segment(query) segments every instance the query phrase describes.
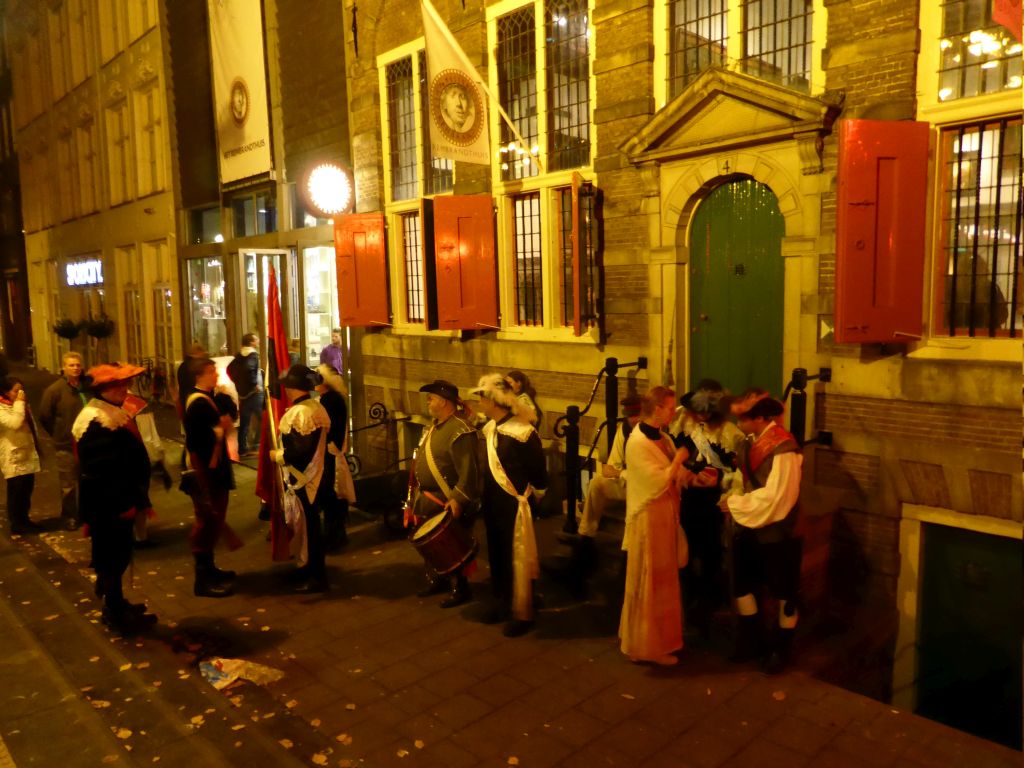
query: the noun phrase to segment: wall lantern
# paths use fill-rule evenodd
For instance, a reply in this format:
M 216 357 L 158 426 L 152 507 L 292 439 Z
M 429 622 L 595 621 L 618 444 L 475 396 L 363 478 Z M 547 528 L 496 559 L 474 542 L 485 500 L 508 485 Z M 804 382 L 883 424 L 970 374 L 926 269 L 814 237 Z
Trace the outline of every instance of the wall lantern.
M 352 179 L 349 171 L 336 163 L 321 163 L 311 169 L 302 181 L 302 192 L 308 203 L 319 216 L 328 217 L 350 211 L 354 200 Z

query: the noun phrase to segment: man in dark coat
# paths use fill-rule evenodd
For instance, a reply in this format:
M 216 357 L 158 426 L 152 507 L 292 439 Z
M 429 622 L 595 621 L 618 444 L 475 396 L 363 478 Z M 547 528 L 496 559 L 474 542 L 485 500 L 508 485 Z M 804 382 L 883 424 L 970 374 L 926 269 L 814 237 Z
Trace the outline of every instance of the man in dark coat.
M 483 429 L 486 446 L 487 463 L 483 473 L 484 483 L 482 508 L 487 534 L 492 583 L 497 605 L 487 616 L 488 621 L 495 622 L 512 616 L 504 631 L 506 637 L 518 637 L 533 627 L 532 582 L 539 575 L 537 549 L 528 497 L 547 488 L 547 474 L 542 444 L 535 428 L 526 418 L 518 417 L 520 402 L 501 374 L 483 376 L 473 394 L 479 395 L 480 411 L 490 419 Z
M 418 448 L 415 469 L 416 490 L 406 507 L 405 522 L 407 526 L 426 520 L 446 510 L 465 528 L 471 528 L 480 497 L 480 480 L 478 464 L 478 433 L 462 418 L 463 406 L 456 385 L 443 380 L 436 380 L 418 390 L 427 394 L 427 409 L 434 422 L 424 433 Z M 447 577 L 433 573 L 429 585 L 417 595 L 425 597 L 451 589 L 451 594 L 441 604 L 442 608 L 456 607 L 470 601 L 472 594 L 466 572 L 471 563 L 466 563 Z
M 79 504 L 82 520 L 88 527 L 91 538 L 93 567 L 96 573 L 96 594 L 105 600 L 101 619 L 110 627 L 123 633 L 134 632 L 156 622 L 156 616 L 146 613 L 145 605 L 129 603 L 123 596 L 122 577 L 130 562 L 133 548 L 134 516 L 150 514 L 151 506 L 148 495 L 151 465 L 147 451 L 133 419 L 121 406 L 125 401 L 132 378 L 145 370 L 135 365 L 103 364 L 90 369 L 89 374 L 95 396 L 81 411 L 73 424 L 72 431 L 81 474 Z
M 190 542 L 195 564 L 194 595 L 218 598 L 232 594 L 230 583 L 236 573 L 217 568 L 214 562 L 214 548 L 226 530 L 233 544 L 239 543 L 227 527 L 226 516 L 230 491 L 234 486 L 231 462 L 227 452 L 226 435 L 233 418 L 222 413 L 214 394 L 218 376 L 215 362 L 207 357 L 187 361 L 196 385 L 185 399 L 184 428 L 189 467 L 193 470 L 195 482 L 191 490 L 195 516 Z
M 43 393 L 38 414 L 38 421 L 52 437 L 55 450 L 58 473 L 61 490 L 61 515 L 68 530 L 76 530 L 79 526 L 78 499 L 78 481 L 71 430 L 76 418 L 88 400 L 82 377 L 83 367 L 81 355 L 76 352 L 66 352 L 62 359 L 62 377 L 51 384 Z
M 239 456 L 255 455 L 258 451 L 260 417 L 264 404 L 263 374 L 260 368 L 259 355 L 259 337 L 253 333 L 248 333 L 243 336 L 241 349 L 229 365 L 227 371 L 235 386 L 239 400 L 238 450 Z M 250 425 L 254 422 L 257 429 L 256 446 L 249 446 Z

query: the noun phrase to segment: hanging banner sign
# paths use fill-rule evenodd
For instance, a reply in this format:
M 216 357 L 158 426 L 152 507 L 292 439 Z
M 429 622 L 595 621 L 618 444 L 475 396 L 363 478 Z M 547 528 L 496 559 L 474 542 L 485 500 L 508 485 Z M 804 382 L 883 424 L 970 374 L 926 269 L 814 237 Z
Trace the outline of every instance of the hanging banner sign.
M 219 154 L 221 184 L 269 172 L 272 168 L 265 68 L 265 52 L 261 0 L 209 0 L 209 22 L 212 72 Z

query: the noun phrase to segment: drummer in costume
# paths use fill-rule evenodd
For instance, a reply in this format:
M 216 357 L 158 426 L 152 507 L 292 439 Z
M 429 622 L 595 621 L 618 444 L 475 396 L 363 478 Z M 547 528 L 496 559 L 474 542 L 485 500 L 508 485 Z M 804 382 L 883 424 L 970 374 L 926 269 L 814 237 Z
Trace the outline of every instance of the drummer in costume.
M 321 488 L 328 433 L 332 424 L 325 408 L 310 396 L 310 392 L 323 381 L 321 375 L 301 363 L 291 366 L 280 381 L 293 405 L 283 415 L 280 422 L 281 449 L 270 451 L 271 459 L 287 468 L 286 481 L 300 503 L 305 530 L 306 563 L 300 567 L 301 581 L 294 591 L 305 594 L 323 592 L 328 589 L 325 559 L 325 544 L 320 516 Z M 299 561 L 304 560 L 300 552 Z
M 417 450 L 414 473 L 415 489 L 411 488 L 405 512 L 406 527 L 437 515 L 446 510 L 465 528 L 471 528 L 480 495 L 480 478 L 478 464 L 478 433 L 459 415 L 463 406 L 456 385 L 443 380 L 436 380 L 418 389 L 427 394 L 427 409 L 434 422 L 425 432 Z M 476 565 L 471 561 L 448 576 L 429 574 L 430 584 L 417 595 L 425 597 L 450 590 L 450 594 L 441 604 L 442 608 L 456 607 L 469 601 L 472 597 L 466 570 Z
M 147 451 L 133 419 L 121 406 L 125 401 L 132 378 L 145 370 L 133 365 L 103 364 L 94 367 L 88 371 L 95 397 L 89 401 L 75 419 L 72 430 L 80 472 L 79 494 L 80 514 L 91 538 L 93 567 L 96 573 L 96 594 L 104 600 L 102 619 L 105 624 L 122 633 L 136 631 L 156 623 L 156 616 L 146 613 L 145 605 L 128 603 L 123 594 L 122 577 L 132 558 L 134 517 L 152 512 L 148 494 L 151 466 Z
M 242 543 L 227 526 L 226 517 L 230 492 L 235 486 L 226 439 L 233 427 L 232 400 L 227 395 L 215 394 L 218 376 L 216 365 L 211 358 L 196 358 L 186 362 L 195 385 L 185 398 L 184 427 L 188 465 L 194 472 L 195 482 L 191 490 L 195 518 L 190 537 L 190 545 L 195 564 L 194 595 L 204 597 L 221 598 L 233 594 L 231 583 L 236 574 L 232 571 L 218 569 L 214 561 L 214 549 L 222 537 L 228 539 L 230 548 L 237 549 Z
M 529 497 L 547 488 L 547 475 L 543 449 L 538 433 L 528 419 L 531 413 L 519 418 L 520 402 L 511 388 L 499 374 L 483 376 L 472 393 L 480 396 L 480 411 L 490 419 L 483 428 L 486 447 L 487 464 L 483 472 L 484 482 L 482 509 L 487 532 L 489 558 L 494 592 L 498 605 L 486 616 L 489 622 L 495 623 L 512 615 L 504 630 L 505 637 L 519 637 L 533 626 L 533 580 L 539 576 L 539 564 Z
M 733 540 L 734 590 L 739 617 L 737 646 L 733 661 L 747 661 L 762 656 L 761 625 L 755 593 L 764 584 L 770 595 L 779 602 L 778 626 L 764 663 L 767 672 L 779 672 L 788 660 L 798 618 L 798 596 L 801 560 L 801 541 L 795 534 L 803 458 L 797 440 L 776 422 L 785 410 L 782 403 L 769 397 L 763 397 L 738 415 L 738 426 L 748 436 L 739 451 L 739 465 L 743 473 L 744 494 L 724 497 L 720 507 L 731 515 L 737 526 Z

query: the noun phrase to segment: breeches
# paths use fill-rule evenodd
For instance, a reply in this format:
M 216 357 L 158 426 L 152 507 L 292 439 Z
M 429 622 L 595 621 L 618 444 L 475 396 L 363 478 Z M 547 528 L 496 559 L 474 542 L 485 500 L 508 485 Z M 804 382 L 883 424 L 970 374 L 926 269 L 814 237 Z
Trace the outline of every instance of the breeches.
M 56 455 L 56 460 L 61 490 L 61 516 L 68 519 L 78 519 L 78 474 L 73 452 L 69 451 L 57 450 Z
M 624 507 L 626 496 L 625 485 L 619 478 L 608 478 L 596 473 L 589 484 L 582 515 L 578 528 L 578 533 L 583 536 L 593 537 L 597 533 L 601 519 L 607 511 L 617 505 Z
M 225 526 L 229 495 L 229 489 L 211 488 L 208 499 L 193 498 L 195 518 L 194 523 L 190 536 L 191 551 L 196 554 L 212 554 Z
M 25 474 L 7 479 L 7 503 L 9 519 L 14 523 L 26 523 L 29 518 L 29 512 L 31 504 L 31 498 L 34 487 L 35 474 Z
M 771 597 L 778 600 L 794 601 L 798 597 L 802 551 L 802 540 L 798 538 L 788 538 L 778 542 L 766 543 L 758 542 L 755 531 L 748 529 L 739 529 L 733 539 L 734 578 L 734 596 L 738 597 L 756 592 L 761 585 L 766 586 Z
M 513 569 L 513 543 L 517 510 L 513 510 L 510 515 L 507 509 L 495 509 L 488 507 L 483 510 L 488 546 L 488 554 L 494 594 L 499 599 L 507 602 L 512 599 Z
M 133 520 L 118 517 L 94 522 L 90 525 L 91 545 L 93 566 L 96 573 L 120 577 L 127 568 L 131 560 L 133 547 Z

